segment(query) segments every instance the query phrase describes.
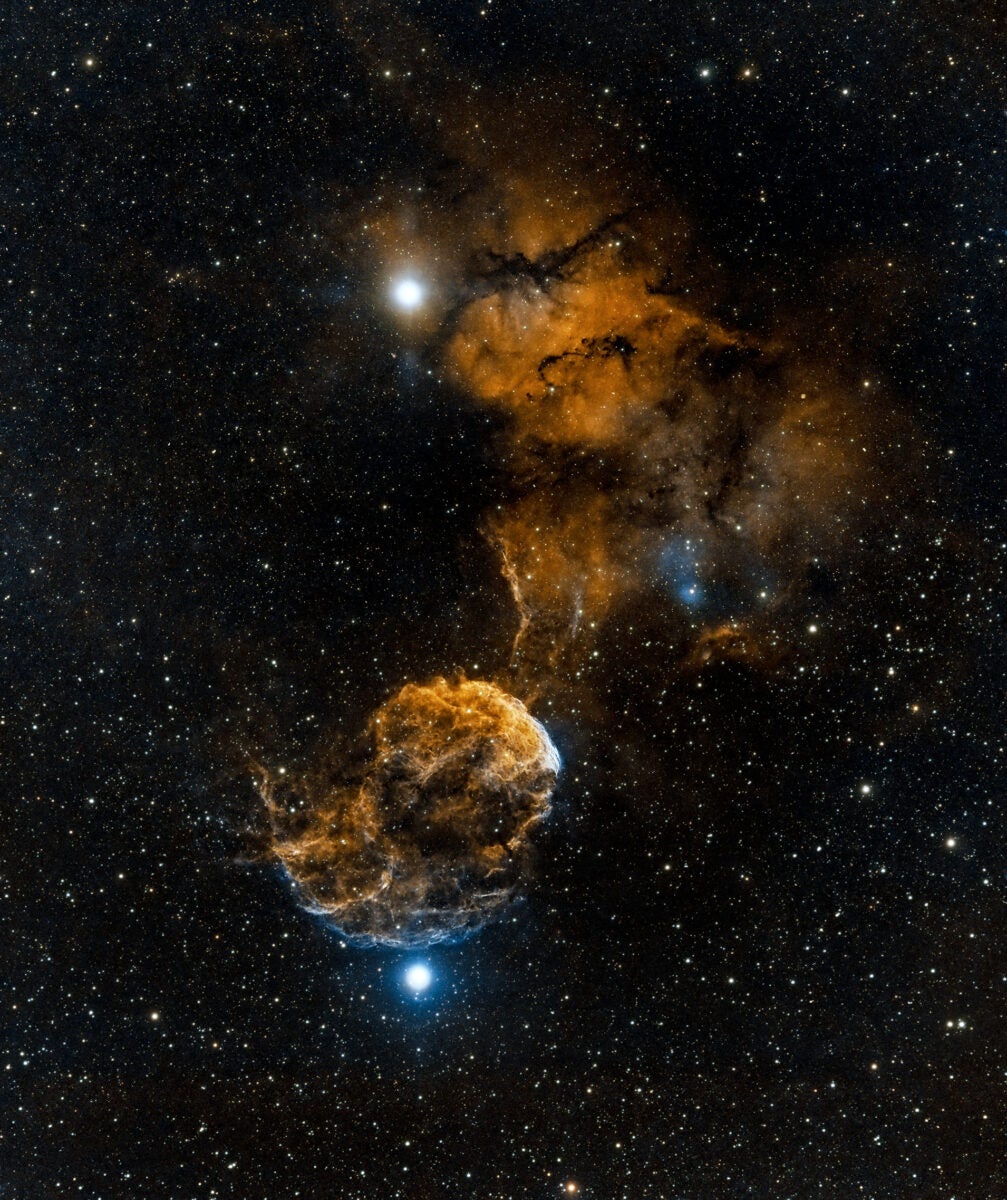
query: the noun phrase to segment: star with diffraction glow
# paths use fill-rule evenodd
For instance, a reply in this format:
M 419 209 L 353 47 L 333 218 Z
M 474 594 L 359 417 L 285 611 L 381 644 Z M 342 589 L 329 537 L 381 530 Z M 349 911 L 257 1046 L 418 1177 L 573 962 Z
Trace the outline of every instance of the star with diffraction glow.
M 418 994 L 426 990 L 431 984 L 433 976 L 429 967 L 423 963 L 415 963 L 408 967 L 405 974 L 405 983 L 414 993 Z
M 391 293 L 394 303 L 400 308 L 407 311 L 412 311 L 416 309 L 422 304 L 425 294 L 422 284 L 413 277 L 403 277 L 393 283 Z

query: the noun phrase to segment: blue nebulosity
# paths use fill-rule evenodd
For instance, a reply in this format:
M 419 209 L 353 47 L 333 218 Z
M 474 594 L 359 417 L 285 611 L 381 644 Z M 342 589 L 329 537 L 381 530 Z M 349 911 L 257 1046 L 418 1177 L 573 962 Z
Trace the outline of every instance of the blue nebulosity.
M 702 542 L 689 538 L 676 536 L 667 543 L 660 554 L 658 571 L 662 580 L 674 597 L 689 609 L 699 609 L 707 599 L 707 591 L 700 574 L 699 555 Z
M 772 604 L 778 592 L 779 582 L 750 546 L 736 542 L 720 544 L 715 557 L 702 537 L 675 535 L 668 539 L 658 555 L 657 572 L 660 583 L 673 600 L 688 612 L 708 620 L 738 619 Z

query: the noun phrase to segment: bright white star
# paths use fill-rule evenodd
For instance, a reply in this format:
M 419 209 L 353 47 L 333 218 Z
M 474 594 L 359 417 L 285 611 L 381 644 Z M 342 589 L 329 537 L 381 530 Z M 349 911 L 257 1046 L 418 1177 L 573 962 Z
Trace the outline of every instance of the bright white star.
M 395 282 L 392 289 L 392 298 L 397 305 L 406 310 L 414 310 L 421 304 L 424 298 L 424 289 L 418 281 L 412 278 L 406 277 Z
M 430 969 L 424 963 L 415 963 L 408 968 L 405 974 L 405 982 L 410 989 L 417 993 L 424 991 L 430 986 L 433 977 Z

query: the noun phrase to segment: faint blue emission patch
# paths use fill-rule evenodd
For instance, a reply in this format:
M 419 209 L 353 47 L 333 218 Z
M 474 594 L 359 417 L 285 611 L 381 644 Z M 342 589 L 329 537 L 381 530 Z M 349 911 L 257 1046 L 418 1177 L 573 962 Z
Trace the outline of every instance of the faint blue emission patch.
M 672 595 L 682 604 L 691 609 L 700 608 L 707 598 L 706 591 L 700 573 L 699 556 L 702 548 L 700 540 L 687 537 L 674 537 L 664 546 L 659 555 L 658 572 L 661 579 Z

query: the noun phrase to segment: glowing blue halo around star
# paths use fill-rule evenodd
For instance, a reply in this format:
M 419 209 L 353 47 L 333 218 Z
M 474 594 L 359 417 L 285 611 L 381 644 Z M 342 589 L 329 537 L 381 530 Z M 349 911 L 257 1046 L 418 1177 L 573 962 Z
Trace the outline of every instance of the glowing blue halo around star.
M 425 963 L 414 963 L 408 967 L 405 973 L 405 983 L 417 995 L 429 987 L 433 979 L 433 973 Z
M 392 298 L 397 306 L 407 311 L 415 310 L 423 301 L 425 293 L 422 284 L 413 277 L 404 277 L 394 281 L 391 292 Z

